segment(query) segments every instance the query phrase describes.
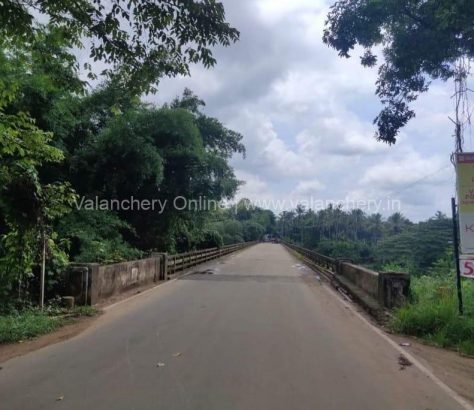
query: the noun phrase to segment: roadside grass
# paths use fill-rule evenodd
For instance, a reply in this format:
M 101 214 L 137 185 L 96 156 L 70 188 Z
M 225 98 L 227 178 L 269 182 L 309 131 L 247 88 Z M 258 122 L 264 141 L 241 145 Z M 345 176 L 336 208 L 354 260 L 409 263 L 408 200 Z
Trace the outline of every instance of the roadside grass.
M 465 279 L 462 286 L 464 305 L 464 316 L 458 316 L 458 303 L 454 277 L 431 276 L 412 277 L 411 284 L 411 302 L 395 311 L 394 318 L 391 324 L 392 330 L 398 333 L 415 336 L 441 347 L 455 348 L 463 354 L 474 355 L 474 282 Z
M 93 316 L 97 314 L 97 310 L 89 306 L 80 306 L 72 309 L 54 308 L 49 307 L 42 311 L 35 308 L 31 308 L 9 313 L 4 315 L 0 315 L 0 344 L 12 343 L 33 338 L 40 335 L 52 332 L 62 326 L 72 322 L 76 318 L 83 316 Z

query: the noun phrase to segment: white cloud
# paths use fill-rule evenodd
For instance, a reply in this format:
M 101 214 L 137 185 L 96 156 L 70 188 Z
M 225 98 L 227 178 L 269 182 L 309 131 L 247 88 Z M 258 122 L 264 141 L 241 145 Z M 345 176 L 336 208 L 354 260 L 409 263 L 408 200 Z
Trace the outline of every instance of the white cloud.
M 236 171 L 236 175 L 238 179 L 246 182 L 239 188 L 238 195 L 237 193 L 238 198 L 247 198 L 253 201 L 263 197 L 270 197 L 271 194 L 268 188 L 268 184 L 264 181 L 257 175 L 241 170 Z
M 383 189 L 384 190 L 397 190 L 406 186 L 420 183 L 432 185 L 436 186 L 443 181 L 443 171 L 449 168 L 451 164 L 440 156 L 429 157 L 425 158 L 416 152 L 412 152 L 401 158 L 390 158 L 367 169 L 364 173 L 361 180 L 361 184 Z
M 244 133 L 244 144 L 248 147 L 247 159 L 243 160 L 239 158 L 236 161 L 236 166 L 251 170 L 258 173 L 264 177 L 271 180 L 286 178 L 302 178 L 310 173 L 313 168 L 311 161 L 290 148 L 286 142 L 278 135 L 271 120 L 265 115 L 247 110 L 243 110 L 237 118 L 230 125 Z
M 279 20 L 284 19 L 295 13 L 300 13 L 303 11 L 307 13 L 316 12 L 326 7 L 326 1 L 322 0 L 260 0 L 255 3 L 259 12 L 259 16 L 263 22 L 274 24 L 278 22 Z
M 324 186 L 319 180 L 315 179 L 311 180 L 303 181 L 301 181 L 298 183 L 296 187 L 292 193 L 292 196 L 309 196 L 313 195 L 324 188 Z

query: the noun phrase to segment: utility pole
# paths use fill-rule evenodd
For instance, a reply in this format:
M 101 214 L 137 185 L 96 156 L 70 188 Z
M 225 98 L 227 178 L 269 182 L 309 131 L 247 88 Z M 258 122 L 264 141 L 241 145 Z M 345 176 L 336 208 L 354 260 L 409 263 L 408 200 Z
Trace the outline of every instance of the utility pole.
M 453 232 L 453 237 L 454 255 L 456 271 L 456 279 L 458 302 L 458 307 L 459 315 L 463 315 L 463 308 L 462 287 L 460 267 L 459 260 L 459 242 L 458 225 L 456 205 L 454 196 L 451 200 L 452 210 Z
M 41 266 L 40 287 L 40 294 L 39 305 L 41 310 L 43 310 L 44 306 L 45 284 L 45 275 L 46 253 L 46 237 L 44 228 L 43 226 L 41 235 L 42 247 L 42 261 Z

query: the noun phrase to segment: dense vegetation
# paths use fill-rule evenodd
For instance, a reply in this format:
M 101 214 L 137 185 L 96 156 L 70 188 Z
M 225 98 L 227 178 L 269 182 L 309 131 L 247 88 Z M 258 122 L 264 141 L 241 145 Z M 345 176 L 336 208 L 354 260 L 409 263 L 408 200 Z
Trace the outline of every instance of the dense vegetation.
M 469 279 L 463 280 L 462 289 L 464 305 L 464 315 L 460 316 L 458 312 L 458 303 L 452 254 L 447 253 L 444 257 L 440 258 L 439 262 L 429 270 L 427 275 L 411 277 L 411 301 L 403 307 L 396 311 L 392 326 L 393 330 L 400 333 L 419 337 L 439 346 L 455 348 L 461 352 L 474 356 L 474 283 Z
M 315 249 L 328 256 L 352 259 L 355 263 L 367 265 L 379 269 L 390 264 L 398 265 L 401 269 L 416 274 L 424 274 L 438 259 L 450 245 L 452 238 L 452 221 L 442 213 L 438 213 L 427 221 L 413 223 L 397 211 L 386 219 L 379 214 L 368 215 L 359 209 L 345 211 L 339 207 L 330 206 L 326 209 L 315 212 L 299 206 L 294 211 L 283 212 L 278 221 L 278 229 L 282 235 L 311 249 Z
M 208 221 L 207 229 L 218 233 L 224 245 L 236 243 L 259 240 L 266 234 L 271 235 L 275 233 L 276 227 L 276 219 L 274 213 L 269 210 L 262 209 L 254 205 L 247 199 L 241 199 L 237 204 L 222 210 L 214 214 L 212 219 Z

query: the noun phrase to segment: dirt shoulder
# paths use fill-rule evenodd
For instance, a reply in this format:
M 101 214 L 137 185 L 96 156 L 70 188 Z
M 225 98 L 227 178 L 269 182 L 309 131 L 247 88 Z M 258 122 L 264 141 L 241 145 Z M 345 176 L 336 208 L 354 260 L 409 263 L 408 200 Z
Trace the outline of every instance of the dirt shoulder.
M 422 362 L 423 365 L 429 369 L 441 380 L 452 389 L 465 398 L 474 403 L 474 358 L 462 356 L 458 352 L 433 346 L 428 345 L 416 339 L 407 336 L 393 335 L 389 335 L 398 344 L 407 343 L 411 344 L 404 348 Z
M 85 316 L 72 319 L 71 323 L 65 325 L 50 333 L 42 335 L 32 339 L 25 340 L 20 342 L 8 344 L 0 344 L 0 364 L 12 358 L 23 355 L 50 345 L 64 341 L 77 335 L 89 327 L 100 315 L 100 313 L 94 316 Z

